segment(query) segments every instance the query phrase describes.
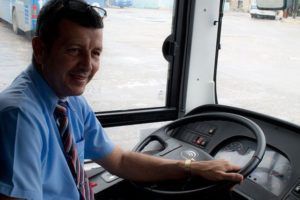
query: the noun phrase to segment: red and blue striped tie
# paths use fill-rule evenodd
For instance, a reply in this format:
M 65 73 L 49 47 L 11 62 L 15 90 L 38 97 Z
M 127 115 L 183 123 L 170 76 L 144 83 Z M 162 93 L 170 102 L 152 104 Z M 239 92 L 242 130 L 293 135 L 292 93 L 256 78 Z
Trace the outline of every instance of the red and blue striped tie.
M 79 159 L 76 146 L 73 140 L 72 135 L 70 132 L 68 124 L 68 117 L 67 102 L 61 101 L 59 101 L 58 104 L 55 109 L 54 114 L 57 124 L 62 140 L 64 153 L 69 167 L 74 179 L 76 185 L 79 191 L 81 198 L 79 199 L 84 200 L 92 200 L 94 199 L 94 195 L 92 189 L 91 187 L 90 189 L 89 181 Z

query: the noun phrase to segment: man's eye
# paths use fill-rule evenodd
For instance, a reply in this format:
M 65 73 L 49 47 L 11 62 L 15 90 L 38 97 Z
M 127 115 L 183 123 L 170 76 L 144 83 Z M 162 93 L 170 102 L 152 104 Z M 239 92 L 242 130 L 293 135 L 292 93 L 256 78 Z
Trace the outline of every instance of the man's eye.
M 99 57 L 101 53 L 100 51 L 94 51 L 93 54 L 94 56 Z
M 69 48 L 71 49 L 67 49 L 67 53 L 71 54 L 72 55 L 77 55 L 78 54 L 80 50 L 77 48 Z

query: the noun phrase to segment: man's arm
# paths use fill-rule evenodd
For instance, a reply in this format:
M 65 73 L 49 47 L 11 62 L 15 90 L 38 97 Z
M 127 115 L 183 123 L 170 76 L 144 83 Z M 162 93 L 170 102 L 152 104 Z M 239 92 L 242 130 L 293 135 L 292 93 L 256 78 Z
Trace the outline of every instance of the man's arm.
M 223 160 L 199 161 L 192 162 L 190 166 L 190 172 L 186 170 L 185 161 L 179 160 L 173 160 L 156 157 L 134 152 L 121 150 L 119 147 L 116 147 L 112 153 L 105 158 L 97 161 L 96 162 L 112 173 L 123 178 L 136 181 L 158 181 L 163 180 L 182 179 L 188 176 L 190 173 L 195 176 L 199 176 L 212 181 L 227 180 L 238 182 L 240 182 L 243 180 L 243 176 L 237 173 L 232 173 L 232 171 L 236 171 L 240 169 L 240 166 L 230 165 L 227 161 Z
M 0 112 L 0 153 L 0 161 L 6 160 L 0 166 L 0 188 L 1 194 L 0 199 L 8 198 L 8 196 L 16 197 L 26 199 L 41 199 L 42 195 L 41 171 L 41 163 L 42 141 L 39 132 L 39 121 L 34 114 L 28 111 L 25 111 L 19 108 L 11 106 L 5 110 Z

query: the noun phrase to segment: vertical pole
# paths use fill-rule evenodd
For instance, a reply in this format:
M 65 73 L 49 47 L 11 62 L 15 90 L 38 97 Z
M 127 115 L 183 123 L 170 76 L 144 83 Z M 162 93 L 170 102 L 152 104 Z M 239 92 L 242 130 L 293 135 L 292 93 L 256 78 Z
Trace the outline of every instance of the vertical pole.
M 296 7 L 295 16 L 296 18 L 300 7 L 299 3 L 300 1 L 300 0 L 296 0 Z
M 293 0 L 293 8 L 292 15 L 294 19 L 295 19 L 297 15 L 298 8 L 297 4 L 298 6 L 298 0 Z

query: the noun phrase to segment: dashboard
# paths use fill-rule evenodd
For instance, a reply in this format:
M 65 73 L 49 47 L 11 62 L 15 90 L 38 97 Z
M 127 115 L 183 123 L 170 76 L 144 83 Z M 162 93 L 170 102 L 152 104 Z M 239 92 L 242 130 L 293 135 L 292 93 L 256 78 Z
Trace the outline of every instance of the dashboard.
M 237 114 L 247 118 L 256 123 L 263 131 L 265 135 L 267 144 L 264 156 L 257 168 L 244 180 L 242 184 L 235 186 L 229 199 L 258 199 L 271 199 L 294 200 L 300 199 L 300 146 L 300 127 L 274 118 L 249 111 L 231 107 L 218 105 L 207 105 L 196 108 L 186 115 L 191 116 L 198 114 L 220 112 Z M 249 128 L 235 122 L 224 120 L 202 120 L 185 124 L 181 126 L 169 129 L 166 131 L 168 143 L 167 147 L 162 141 L 154 141 L 143 147 L 143 152 L 171 159 L 185 159 L 204 160 L 213 158 L 218 159 L 225 159 L 242 167 L 250 160 L 254 153 L 256 148 L 256 142 L 252 132 Z M 122 179 L 116 178 L 108 182 L 103 179 L 103 174 L 108 172 L 103 171 L 102 175 L 93 177 L 93 181 L 100 182 L 101 187 L 97 186 L 94 190 L 100 194 L 113 187 L 123 187 L 129 189 Z M 117 192 L 111 192 L 110 195 Z
M 266 150 L 263 158 L 258 166 L 245 180 L 242 185 L 235 186 L 234 191 L 241 195 L 246 199 L 284 199 L 293 200 L 300 199 L 300 193 L 299 189 L 300 183 L 300 158 L 299 154 L 300 134 L 300 127 L 271 117 L 245 110 L 226 106 L 208 105 L 209 106 L 200 107 L 190 112 L 188 115 L 193 115 L 201 113 L 222 112 L 238 114 L 251 120 L 257 124 L 264 132 L 267 144 Z M 215 121 L 207 121 L 191 123 L 181 128 L 173 133 L 174 137 L 182 141 L 192 144 L 205 151 L 217 159 L 224 159 L 243 167 L 251 158 L 256 147 L 255 140 L 250 130 L 242 125 L 226 121 L 219 120 Z

